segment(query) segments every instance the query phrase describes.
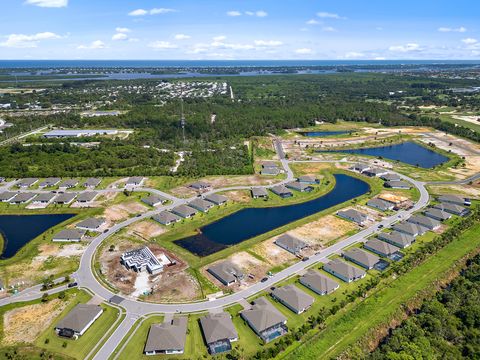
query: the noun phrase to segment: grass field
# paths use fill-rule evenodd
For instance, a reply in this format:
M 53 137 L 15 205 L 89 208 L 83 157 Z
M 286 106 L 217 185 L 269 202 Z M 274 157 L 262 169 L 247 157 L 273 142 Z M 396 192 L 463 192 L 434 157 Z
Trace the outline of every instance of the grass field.
M 86 303 L 92 297 L 85 292 L 80 292 L 78 297 L 60 314 L 58 318 L 54 319 L 49 327 L 37 340 L 35 344 L 36 345 L 50 351 L 75 358 L 81 360 L 86 359 L 86 357 L 99 342 L 103 336 L 110 331 L 114 330 L 113 326 L 119 315 L 118 309 L 112 307 L 104 304 L 101 305 L 104 311 L 97 321 L 77 340 L 64 339 L 59 337 L 55 334 L 54 327 L 58 321 L 68 314 L 74 306 L 80 303 Z
M 395 280 L 388 286 L 382 288 L 362 302 L 345 312 L 341 312 L 327 321 L 326 329 L 318 334 L 314 339 L 298 346 L 296 350 L 281 354 L 278 358 L 283 359 L 295 358 L 299 360 L 317 359 L 320 353 L 323 359 L 334 358 L 344 351 L 365 335 L 371 329 L 381 324 L 392 316 L 402 304 L 412 298 L 420 291 L 429 287 L 437 279 L 454 266 L 455 262 L 480 246 L 480 239 L 477 234 L 480 230 L 480 224 L 477 224 L 422 264 Z

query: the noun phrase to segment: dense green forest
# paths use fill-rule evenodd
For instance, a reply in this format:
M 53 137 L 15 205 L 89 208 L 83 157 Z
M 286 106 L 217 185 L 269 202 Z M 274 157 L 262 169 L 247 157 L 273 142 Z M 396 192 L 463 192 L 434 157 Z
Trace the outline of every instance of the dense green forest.
M 383 359 L 399 360 L 420 359 L 480 359 L 480 254 L 467 262 L 466 269 L 447 288 L 440 292 L 432 299 L 424 303 L 417 313 L 405 321 L 389 335 L 375 351 L 368 358 L 372 360 Z

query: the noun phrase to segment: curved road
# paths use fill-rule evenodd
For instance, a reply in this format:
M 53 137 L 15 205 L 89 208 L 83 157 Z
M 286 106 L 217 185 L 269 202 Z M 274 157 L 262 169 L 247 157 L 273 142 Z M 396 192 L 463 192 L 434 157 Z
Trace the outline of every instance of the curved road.
M 132 299 L 126 298 L 119 304 L 126 310 L 126 317 L 120 324 L 92 359 L 108 359 L 112 353 L 137 320 L 142 317 L 155 313 L 185 313 L 205 311 L 225 307 L 244 300 L 262 291 L 318 262 L 325 262 L 330 255 L 338 253 L 344 248 L 358 242 L 365 242 L 367 237 L 380 231 L 379 224 L 385 229 L 396 222 L 407 218 L 413 213 L 426 206 L 429 201 L 429 195 L 425 187 L 425 183 L 414 180 L 402 174 L 397 174 L 403 179 L 414 185 L 420 191 L 420 198 L 411 210 L 401 211 L 315 254 L 305 261 L 298 262 L 280 272 L 275 274 L 266 281 L 257 283 L 243 290 L 220 298 L 191 303 L 165 304 L 147 303 Z M 195 198 L 180 199 L 155 189 L 139 188 L 135 191 L 149 191 L 169 198 L 173 203 L 148 212 L 136 217 L 130 218 L 110 228 L 108 232 L 99 235 L 93 239 L 83 254 L 78 269 L 73 275 L 80 286 L 88 289 L 101 298 L 108 301 L 115 294 L 99 283 L 93 273 L 93 260 L 97 249 L 104 240 L 122 229 L 140 220 L 147 219 L 160 212 L 188 202 Z M 278 183 L 266 187 L 284 184 L 293 180 L 294 176 L 289 166 L 290 161 L 285 158 L 281 142 L 274 139 L 274 145 L 286 174 L 286 179 Z M 38 286 L 23 291 L 16 296 L 1 300 L 0 306 L 10 302 L 14 302 L 38 298 L 41 294 Z M 229 190 L 250 189 L 250 186 L 233 186 L 209 191 L 204 194 L 209 194 Z M 123 191 L 123 189 L 117 189 L 113 191 Z M 60 291 L 60 288 L 53 291 Z

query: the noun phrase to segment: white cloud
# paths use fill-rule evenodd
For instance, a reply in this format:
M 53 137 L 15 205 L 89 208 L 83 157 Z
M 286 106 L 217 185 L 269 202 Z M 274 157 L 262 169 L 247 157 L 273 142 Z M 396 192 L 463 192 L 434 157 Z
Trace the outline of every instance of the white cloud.
M 164 14 L 169 13 L 177 11 L 176 10 L 168 8 L 154 8 L 149 10 L 141 9 L 137 9 L 132 11 L 127 14 L 130 16 L 140 16 L 151 15 Z
M 191 38 L 191 36 L 184 34 L 177 34 L 173 37 L 177 40 L 186 40 Z
M 268 13 L 262 10 L 258 11 L 256 11 L 255 15 L 258 17 L 264 17 L 268 16 Z
M 323 26 L 322 31 L 327 32 L 335 32 L 337 31 L 334 27 L 328 26 L 325 27 L 324 28 Z
M 403 53 L 420 51 L 422 50 L 419 44 L 413 43 L 409 43 L 404 45 L 400 45 L 390 46 L 389 49 L 390 51 L 395 52 L 399 52 Z
M 149 44 L 147 45 L 150 47 L 154 49 L 161 50 L 171 49 L 175 49 L 179 47 L 178 46 L 167 41 L 156 41 Z
M 151 15 L 162 14 L 169 13 L 177 11 L 176 10 L 168 8 L 154 8 L 149 11 L 150 16 Z
M 360 58 L 365 57 L 365 54 L 360 52 L 350 51 L 352 52 L 347 52 L 344 56 L 344 58 L 349 59 L 356 59 Z
M 112 40 L 116 41 L 120 41 L 127 40 L 128 38 L 127 34 L 123 33 L 117 33 L 112 36 Z
M 28 4 L 47 8 L 56 8 L 67 7 L 68 5 L 68 0 L 28 0 L 24 3 Z
M 216 42 L 221 42 L 226 39 L 226 36 L 222 35 L 218 36 L 213 37 L 213 41 Z
M 228 16 L 235 17 L 243 15 L 240 13 L 242 12 L 236 11 L 228 11 L 227 14 Z
M 373 60 L 386 60 L 386 58 L 381 56 L 377 56 L 376 58 L 375 56 Z
M 321 23 L 320 21 L 313 19 L 311 19 L 307 21 L 306 24 L 309 25 L 317 25 Z
M 18 34 L 12 34 L 8 35 L 5 42 L 0 43 L 0 46 L 6 47 L 23 48 L 33 48 L 38 46 L 38 42 L 44 40 L 60 39 L 61 36 L 51 32 L 41 32 L 43 33 L 32 34 L 34 35 Z
M 295 53 L 298 54 L 304 55 L 311 54 L 313 53 L 312 49 L 308 48 L 300 48 L 295 50 Z
M 78 49 L 103 49 L 107 48 L 106 44 L 103 41 L 99 40 L 95 40 L 97 41 L 94 41 L 88 45 L 81 45 L 76 48 Z
M 339 15 L 335 13 L 325 12 L 319 12 L 318 11 L 317 16 L 321 18 L 339 19 L 346 19 L 346 18 Z
M 276 40 L 255 40 L 254 43 L 256 46 L 263 47 L 275 47 L 283 45 L 283 42 Z
M 438 31 L 441 32 L 458 32 L 463 33 L 467 31 L 468 30 L 464 27 L 463 26 L 456 28 L 446 27 L 442 27 L 438 28 Z
M 128 28 L 124 27 L 118 27 L 114 30 L 116 30 L 116 32 L 121 33 L 128 33 L 132 31 Z
M 468 45 L 472 45 L 477 43 L 478 41 L 477 39 L 471 38 L 466 38 L 461 40 L 462 42 Z

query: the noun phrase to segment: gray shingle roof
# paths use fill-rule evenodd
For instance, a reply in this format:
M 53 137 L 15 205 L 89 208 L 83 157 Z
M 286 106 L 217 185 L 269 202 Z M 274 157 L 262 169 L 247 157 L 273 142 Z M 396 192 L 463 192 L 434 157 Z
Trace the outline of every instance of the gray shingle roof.
M 300 251 L 304 248 L 308 246 L 305 242 L 291 235 L 287 234 L 283 234 L 275 240 L 275 244 L 291 252 L 296 253 Z
M 199 190 L 206 189 L 210 187 L 210 184 L 207 183 L 203 181 L 198 181 L 189 185 L 189 187 L 195 189 L 195 190 Z
M 57 178 L 51 177 L 52 178 L 47 178 L 40 183 L 39 186 L 42 187 L 49 187 L 54 186 L 60 182 L 61 180 L 61 178 Z
M 103 218 L 88 218 L 76 224 L 76 228 L 82 228 L 86 229 L 95 230 L 105 223 L 105 219 Z
M 351 265 L 337 258 L 332 260 L 325 264 L 323 268 L 326 270 L 331 270 L 336 273 L 348 279 L 352 279 L 361 277 L 365 275 L 365 271 L 361 269 Z
M 170 350 L 176 350 L 183 351 L 185 346 L 187 325 L 188 319 L 185 317 L 180 317 L 161 324 L 155 324 L 151 325 L 148 335 L 144 350 L 144 352 L 152 352 L 156 351 L 160 352 Z
M 410 184 L 404 181 L 400 181 L 394 180 L 392 181 L 386 181 L 384 184 L 385 187 L 396 188 L 411 188 Z
M 268 196 L 268 193 L 266 189 L 262 187 L 255 187 L 251 189 L 252 195 L 252 196 L 257 197 Z
M 89 178 L 82 184 L 86 187 L 96 187 L 101 183 L 101 179 L 99 178 Z
M 317 271 L 310 269 L 300 278 L 300 282 L 314 291 L 320 294 L 329 293 L 333 291 L 340 286 L 339 284 L 333 280 Z
M 58 196 L 54 199 L 54 203 L 70 203 L 77 195 L 77 193 L 63 193 L 63 194 L 56 195 Z
M 223 261 L 212 265 L 206 270 L 213 275 L 223 283 L 226 285 L 230 283 L 234 282 L 238 279 L 241 279 L 243 276 L 243 272 L 235 265 L 231 262 L 227 260 L 228 261 Z
M 294 181 L 286 184 L 286 187 L 289 188 L 299 191 L 302 191 L 300 192 L 313 188 L 307 183 L 303 183 L 298 181 Z
M 214 204 L 210 202 L 200 198 L 197 198 L 188 203 L 189 206 L 200 211 L 205 212 L 207 211 L 214 206 Z
M 348 209 L 346 210 L 338 211 L 337 214 L 339 216 L 355 222 L 359 224 L 361 224 L 368 220 L 368 216 L 365 214 L 361 212 L 354 209 Z
M 50 202 L 56 195 L 57 194 L 53 193 L 49 192 L 51 193 L 40 193 L 34 200 L 34 202 Z
M 198 211 L 195 209 L 189 206 L 185 205 L 180 205 L 178 206 L 173 208 L 172 211 L 174 213 L 178 215 L 183 217 L 187 217 L 195 215 Z
M 73 330 L 78 333 L 82 332 L 87 325 L 94 319 L 103 311 L 101 307 L 97 305 L 83 304 L 77 304 L 56 326 L 57 329 L 69 329 Z
M 94 191 L 87 191 L 79 194 L 76 200 L 79 202 L 88 202 L 92 201 L 97 197 L 98 193 Z
M 278 195 L 290 195 L 293 193 L 283 185 L 276 185 L 278 186 L 273 186 L 271 189 L 271 191 Z
M 311 296 L 302 291 L 294 285 L 291 284 L 276 288 L 272 293 L 273 297 L 288 305 L 289 307 L 294 309 L 294 311 L 299 312 L 309 307 L 313 304 L 314 300 Z
M 433 206 L 436 209 L 438 209 L 449 213 L 458 215 L 460 214 L 464 214 L 468 212 L 468 209 L 462 206 L 450 203 L 441 203 Z
M 5 191 L 0 193 L 0 201 L 4 202 L 9 200 L 13 198 L 17 193 L 13 192 Z
M 158 195 L 151 195 L 144 198 L 142 198 L 142 202 L 143 202 L 151 206 L 154 206 L 158 204 L 162 204 L 167 201 L 168 201 L 168 199 L 162 196 Z
M 349 250 L 348 250 L 343 253 L 343 256 L 347 259 L 356 263 L 368 269 L 373 268 L 374 265 L 380 261 L 379 257 L 358 248 L 353 248 Z
M 144 179 L 144 177 L 138 176 L 134 177 L 131 177 L 127 179 L 126 183 L 127 187 L 129 184 L 130 186 L 135 185 L 139 185 Z
M 440 220 L 446 220 L 450 218 L 451 216 L 452 215 L 448 213 L 439 209 L 431 208 L 429 208 L 424 212 L 425 216 L 435 219 Z
M 454 203 L 452 204 L 463 205 L 465 204 L 465 198 L 460 196 L 454 195 L 442 195 L 438 197 L 437 196 L 437 200 L 441 202 Z
M 271 327 L 286 321 L 286 317 L 282 314 L 281 314 L 279 310 L 264 297 L 260 297 L 254 301 L 251 309 L 245 310 L 241 312 L 241 316 L 251 324 L 257 332 L 261 332 Z
M 64 229 L 57 233 L 53 238 L 54 239 L 67 241 L 71 241 L 75 240 L 79 241 L 85 235 L 85 231 L 84 230 L 74 229 Z
M 414 241 L 414 237 L 397 231 L 394 231 L 390 233 L 380 233 L 377 237 L 381 240 L 383 240 L 392 244 L 399 247 L 404 248 L 410 246 L 413 241 Z
M 369 239 L 364 245 L 365 248 L 385 256 L 389 256 L 393 254 L 398 251 L 399 251 L 399 248 L 389 243 L 376 239 Z
M 79 182 L 77 179 L 68 179 L 60 183 L 59 187 L 62 188 L 69 188 L 77 186 Z
M 29 201 L 36 197 L 37 195 L 36 193 L 32 193 L 28 192 L 29 193 L 19 193 L 9 202 L 18 203 L 24 203 Z
M 160 223 L 165 225 L 170 223 L 177 222 L 181 220 L 181 217 L 168 211 L 163 211 L 158 214 L 154 215 L 152 218 L 156 221 Z
M 219 205 L 224 203 L 228 201 L 228 197 L 218 194 L 214 194 L 216 193 L 205 196 L 205 200 L 206 200 L 215 204 Z
M 18 181 L 16 185 L 20 187 L 29 187 L 36 183 L 38 180 L 38 178 L 25 178 Z
M 407 221 L 411 223 L 421 225 L 419 226 L 424 226 L 430 229 L 433 229 L 441 225 L 439 221 L 423 215 L 415 215 L 410 217 Z
M 205 316 L 200 319 L 202 330 L 207 344 L 213 343 L 220 340 L 226 339 L 230 339 L 239 338 L 236 330 L 229 314 L 225 312 L 220 312 L 222 313 L 210 314 Z
M 394 206 L 393 204 L 384 200 L 378 198 L 374 198 L 370 200 L 367 203 L 368 206 L 376 208 L 383 211 L 389 210 L 393 208 Z

